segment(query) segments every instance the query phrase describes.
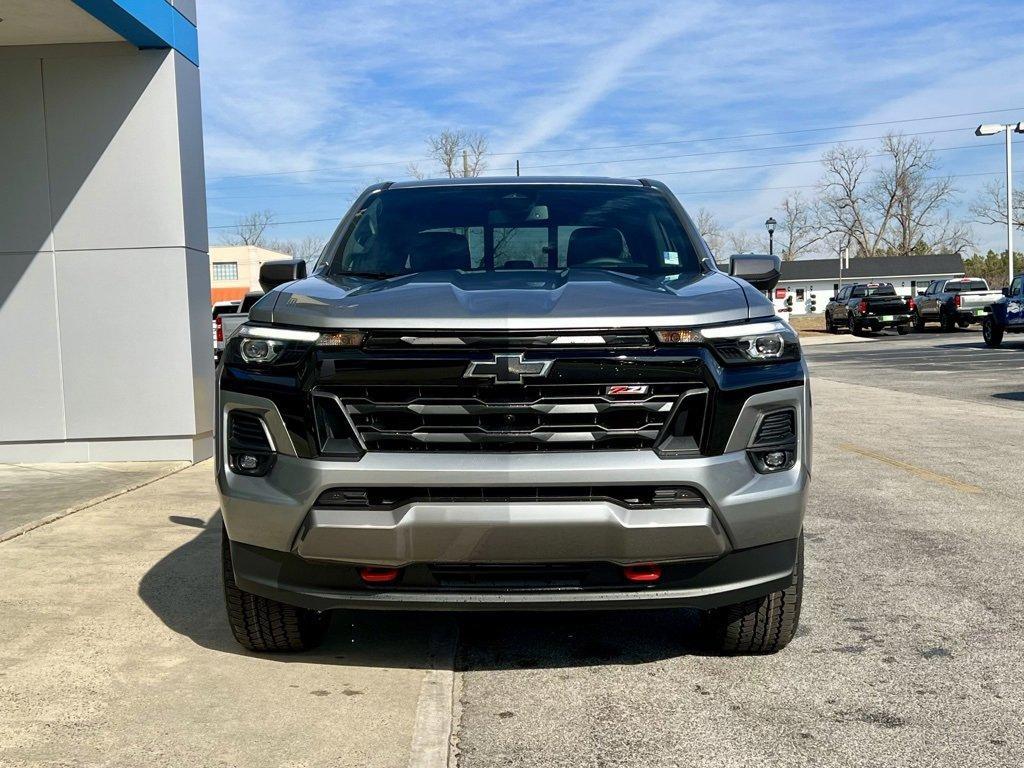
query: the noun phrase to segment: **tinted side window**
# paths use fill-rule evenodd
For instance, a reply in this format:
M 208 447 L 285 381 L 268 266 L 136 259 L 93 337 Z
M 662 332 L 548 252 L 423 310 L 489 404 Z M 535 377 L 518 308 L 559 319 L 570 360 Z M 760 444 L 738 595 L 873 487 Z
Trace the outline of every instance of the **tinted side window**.
M 1024 287 L 1024 278 L 1016 277 L 1011 284 L 1011 288 L 1010 293 L 1013 296 L 1017 296 L 1021 294 Z
M 859 298 L 865 296 L 865 291 L 863 287 L 855 287 L 852 291 L 851 298 Z

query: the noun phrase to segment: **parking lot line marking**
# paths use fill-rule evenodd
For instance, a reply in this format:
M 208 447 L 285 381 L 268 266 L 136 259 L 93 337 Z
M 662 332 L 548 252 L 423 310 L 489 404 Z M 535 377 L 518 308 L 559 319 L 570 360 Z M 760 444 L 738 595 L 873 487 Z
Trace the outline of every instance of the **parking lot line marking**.
M 982 488 L 959 481 L 954 478 L 914 465 L 890 457 L 855 445 L 845 443 L 838 446 L 843 450 L 877 460 L 904 470 L 924 479 L 941 483 L 956 490 L 972 494 L 979 494 L 983 492 Z

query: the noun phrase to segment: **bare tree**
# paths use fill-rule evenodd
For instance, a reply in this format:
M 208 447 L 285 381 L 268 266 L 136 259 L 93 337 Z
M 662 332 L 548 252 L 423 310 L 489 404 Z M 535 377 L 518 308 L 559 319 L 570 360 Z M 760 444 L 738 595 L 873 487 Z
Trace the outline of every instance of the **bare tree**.
M 427 138 L 428 154 L 429 158 L 440 166 L 441 174 L 449 178 L 468 177 L 479 177 L 486 168 L 487 138 L 482 134 L 459 130 L 445 129 L 438 134 Z M 416 179 L 423 179 L 427 174 L 421 170 L 417 164 L 410 163 L 405 170 Z
M 290 256 L 296 259 L 302 259 L 309 264 L 313 264 L 322 251 L 326 241 L 320 236 L 308 235 L 298 240 L 275 240 L 265 242 L 264 247 Z
M 728 249 L 732 254 L 748 253 L 758 250 L 758 239 L 746 230 L 731 230 L 726 234 L 725 238 Z
M 273 225 L 275 221 L 275 214 L 269 210 L 263 210 L 248 214 L 238 219 L 233 228 L 224 234 L 221 239 L 224 245 L 242 245 L 259 246 L 263 243 L 267 228 Z
M 896 255 L 909 255 L 919 250 L 918 245 L 932 240 L 940 223 L 939 213 L 952 198 L 954 191 L 951 177 L 934 177 L 929 175 L 937 164 L 930 143 L 917 138 L 890 133 L 882 141 L 882 151 L 885 161 L 869 196 L 882 225 L 879 233 L 889 252 Z
M 807 202 L 798 190 L 785 198 L 781 206 L 782 210 L 778 239 L 779 244 L 778 251 L 784 261 L 795 260 L 801 253 L 809 252 L 822 238 L 817 218 L 817 214 L 812 205 Z
M 870 199 L 869 152 L 863 148 L 841 144 L 826 151 L 822 158 L 824 177 L 819 183 L 818 226 L 820 235 L 832 241 L 848 243 L 856 256 L 876 256 L 882 242 L 881 234 L 887 228 L 892 209 L 884 210 L 880 218 L 876 213 L 877 195 Z
M 942 220 L 933 227 L 934 232 L 931 236 L 932 247 L 930 251 L 934 252 L 962 254 L 975 246 L 973 231 L 968 223 L 953 218 L 948 209 L 944 214 Z
M 717 256 L 725 245 L 725 239 L 721 227 L 715 216 L 708 210 L 702 207 L 697 212 L 695 224 L 701 236 L 705 241 L 713 254 Z
M 997 224 L 1005 227 L 1007 221 L 1006 200 L 1006 187 L 1003 181 L 993 181 L 986 184 L 981 192 L 971 206 L 971 212 L 978 223 L 993 225 Z M 1024 229 L 1024 190 L 1015 190 L 1013 197 L 1013 211 L 1014 227 Z

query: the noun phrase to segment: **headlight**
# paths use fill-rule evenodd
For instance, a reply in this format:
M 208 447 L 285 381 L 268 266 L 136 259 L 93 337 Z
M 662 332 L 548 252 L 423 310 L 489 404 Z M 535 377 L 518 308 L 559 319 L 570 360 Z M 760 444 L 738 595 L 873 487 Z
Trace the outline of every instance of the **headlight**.
M 789 361 L 799 359 L 800 349 L 798 336 L 791 326 L 779 320 L 692 329 L 663 329 L 654 331 L 658 341 L 663 344 L 704 343 L 712 347 L 724 363 L 739 363 Z
M 245 324 L 239 327 L 228 341 L 226 353 L 229 362 L 257 365 L 284 365 L 297 362 L 312 346 L 328 348 L 359 347 L 364 339 L 364 333 L 351 331 L 323 333 L 316 331 Z

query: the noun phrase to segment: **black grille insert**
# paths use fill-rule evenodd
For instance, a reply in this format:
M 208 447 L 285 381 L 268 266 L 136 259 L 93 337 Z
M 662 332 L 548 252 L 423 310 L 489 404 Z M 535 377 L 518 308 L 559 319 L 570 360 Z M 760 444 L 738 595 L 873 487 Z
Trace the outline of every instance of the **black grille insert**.
M 234 410 L 228 416 L 228 438 L 230 450 L 237 451 L 270 452 L 272 449 L 260 417 L 255 414 Z
M 792 442 L 796 438 L 795 427 L 795 412 L 791 409 L 770 412 L 763 417 L 753 444 L 756 446 L 769 445 Z
M 315 505 L 321 507 L 391 510 L 415 502 L 450 503 L 575 502 L 609 501 L 628 508 L 707 506 L 707 502 L 697 490 L 686 486 L 619 485 L 610 486 L 436 487 L 391 487 L 335 488 L 322 492 Z
M 580 385 L 497 385 L 470 382 L 453 385 L 430 385 L 416 386 L 382 385 L 332 387 L 331 392 L 338 395 L 368 451 L 491 451 L 506 452 L 653 449 L 682 395 L 701 386 L 692 384 L 651 384 L 637 394 L 612 395 L 608 384 Z

